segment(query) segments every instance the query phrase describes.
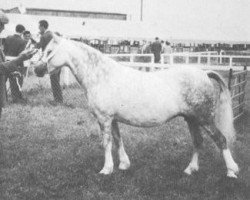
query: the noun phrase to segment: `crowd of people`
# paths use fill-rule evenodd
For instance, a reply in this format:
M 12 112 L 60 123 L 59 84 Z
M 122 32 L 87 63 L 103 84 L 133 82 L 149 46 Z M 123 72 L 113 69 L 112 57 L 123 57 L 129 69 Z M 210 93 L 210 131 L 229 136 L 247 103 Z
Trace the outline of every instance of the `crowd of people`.
M 0 118 L 1 116 L 3 107 L 5 106 L 7 100 L 6 87 L 6 81 L 7 77 L 10 77 L 10 73 L 11 74 L 14 72 L 19 71 L 20 67 L 24 61 L 29 59 L 37 52 L 33 49 L 32 49 L 24 51 L 19 52 L 19 53 L 16 58 L 10 61 L 6 61 L 5 59 L 5 55 L 1 47 L 0 49 Z M 0 12 L 0 33 L 4 30 L 5 26 L 9 21 L 8 17 L 1 11 Z
M 6 82 L 9 81 L 10 88 L 11 94 L 11 103 L 17 103 L 26 104 L 28 100 L 23 96 L 22 91 L 23 80 L 27 70 L 25 66 L 24 62 L 31 59 L 34 54 L 36 54 L 39 48 L 42 52 L 53 37 L 52 31 L 49 31 L 49 23 L 45 20 L 39 20 L 38 24 L 40 35 L 39 41 L 35 41 L 32 37 L 32 35 L 28 29 L 27 31 L 22 24 L 18 24 L 15 29 L 15 34 L 11 35 L 7 37 L 2 41 L 2 45 L 0 49 L 0 114 L 1 116 L 2 109 L 6 103 L 7 99 Z M 50 103 L 56 105 L 62 103 L 63 101 L 62 91 L 60 85 L 60 71 L 50 76 L 51 86 L 54 98 Z M 3 31 L 5 26 L 9 21 L 8 17 L 4 13 L 0 11 L 0 33 Z M 7 61 L 6 58 L 12 58 Z
M 144 45 L 142 46 L 141 53 L 153 53 L 154 55 L 154 61 L 155 63 L 159 63 L 160 62 L 161 54 L 164 53 L 162 54 L 172 53 L 172 49 L 169 42 L 167 41 L 164 42 L 163 39 L 161 42 L 158 37 L 156 37 L 154 42 L 153 43 L 145 41 L 144 40 Z

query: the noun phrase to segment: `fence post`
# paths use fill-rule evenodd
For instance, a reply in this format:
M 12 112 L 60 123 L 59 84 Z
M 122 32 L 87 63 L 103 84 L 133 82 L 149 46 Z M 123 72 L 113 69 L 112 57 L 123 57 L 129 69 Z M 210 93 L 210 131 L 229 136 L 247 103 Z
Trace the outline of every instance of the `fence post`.
M 229 71 L 229 74 L 228 87 L 231 92 L 231 85 L 233 72 L 232 67 Z
M 188 64 L 189 62 L 189 55 L 186 55 L 185 63 Z
M 151 63 L 154 63 L 154 55 L 152 53 L 150 57 L 151 57 Z
M 231 68 L 232 64 L 232 57 L 230 55 L 229 60 L 229 65 Z
M 201 54 L 199 54 L 198 57 L 198 64 L 202 63 L 201 62 Z
M 173 54 L 169 54 L 170 62 L 169 64 L 174 64 L 174 60 L 173 62 L 174 58 L 173 60 Z
M 133 64 L 134 60 L 134 55 L 130 54 L 130 62 L 132 62 Z
M 220 51 L 220 55 L 219 59 L 220 59 L 219 63 L 221 66 L 222 62 L 222 51 Z
M 210 65 L 211 65 L 211 54 L 209 53 L 207 57 L 207 64 Z

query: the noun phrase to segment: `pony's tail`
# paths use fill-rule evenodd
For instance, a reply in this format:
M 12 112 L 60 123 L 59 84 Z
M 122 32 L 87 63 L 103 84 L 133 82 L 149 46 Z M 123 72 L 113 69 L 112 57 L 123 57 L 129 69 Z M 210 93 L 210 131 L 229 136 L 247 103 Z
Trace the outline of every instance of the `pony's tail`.
M 215 110 L 215 123 L 216 127 L 220 130 L 225 137 L 226 137 L 228 145 L 232 145 L 235 140 L 235 136 L 234 121 L 233 115 L 232 102 L 230 92 L 222 76 L 217 73 L 213 71 L 207 71 L 207 75 L 208 77 L 216 80 L 219 84 L 220 88 L 220 92 L 219 99 L 217 102 Z

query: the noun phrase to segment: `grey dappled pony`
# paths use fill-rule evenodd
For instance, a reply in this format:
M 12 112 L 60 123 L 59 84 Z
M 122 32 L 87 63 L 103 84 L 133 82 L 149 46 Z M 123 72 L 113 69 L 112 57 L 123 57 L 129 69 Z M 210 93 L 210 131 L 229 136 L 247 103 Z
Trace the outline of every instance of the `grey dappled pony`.
M 202 145 L 202 140 L 201 129 L 204 129 L 207 134 L 211 137 L 221 151 L 227 168 L 227 175 L 230 177 L 236 177 L 239 170 L 237 165 L 234 160 L 229 149 L 229 144 L 233 141 L 235 133 L 233 123 L 233 116 L 231 102 L 230 93 L 225 83 L 220 75 L 213 71 L 204 71 L 195 67 L 183 66 L 175 66 L 168 69 L 156 72 L 141 72 L 120 64 L 116 62 L 94 49 L 85 44 L 64 39 L 55 35 L 44 52 L 43 56 L 37 65 L 35 70 L 38 75 L 42 76 L 46 70 L 51 74 L 62 67 L 65 66 L 69 67 L 76 79 L 83 88 L 88 104 L 99 123 L 103 138 L 103 144 L 105 152 L 105 160 L 103 168 L 99 173 L 106 174 L 111 174 L 113 170 L 112 145 L 112 136 L 117 147 L 120 162 L 119 169 L 124 170 L 128 169 L 130 165 L 129 157 L 125 151 L 121 135 L 119 131 L 118 122 L 139 127 L 151 127 L 163 124 L 175 117 L 179 116 L 183 116 L 187 123 L 193 140 L 194 150 L 191 162 L 184 171 L 187 175 L 198 170 L 198 155 Z M 216 88 L 210 79 L 214 79 L 218 84 L 220 88 L 219 95 L 216 95 Z

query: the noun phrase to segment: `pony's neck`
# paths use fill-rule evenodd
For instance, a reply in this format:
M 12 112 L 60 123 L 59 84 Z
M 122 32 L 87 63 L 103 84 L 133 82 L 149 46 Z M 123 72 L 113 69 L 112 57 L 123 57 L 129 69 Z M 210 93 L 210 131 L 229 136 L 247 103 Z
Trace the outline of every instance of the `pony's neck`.
M 86 91 L 88 93 L 90 89 L 103 82 L 108 76 L 108 75 L 112 70 L 112 65 L 114 65 L 114 63 L 111 59 L 106 57 L 96 50 L 84 44 L 80 43 L 73 43 L 74 47 L 74 48 L 70 49 L 70 58 L 69 67 L 79 83 L 81 84 Z

